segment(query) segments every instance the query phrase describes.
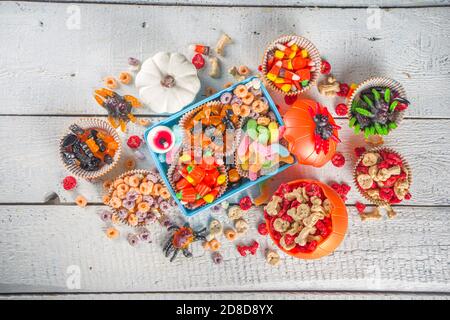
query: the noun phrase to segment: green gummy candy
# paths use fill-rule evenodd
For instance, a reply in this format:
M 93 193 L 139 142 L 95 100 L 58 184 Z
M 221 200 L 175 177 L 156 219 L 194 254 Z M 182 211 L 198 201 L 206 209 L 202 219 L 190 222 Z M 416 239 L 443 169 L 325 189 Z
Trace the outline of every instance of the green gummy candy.
M 378 123 L 375 123 L 374 126 L 377 133 L 381 135 L 384 133 L 382 126 Z
M 360 132 L 360 124 L 357 123 L 354 128 L 354 130 L 355 134 L 359 134 Z
M 398 101 L 396 100 L 394 100 L 391 104 L 389 108 L 389 111 L 392 112 L 394 111 L 398 104 Z
M 247 133 L 249 137 L 253 140 L 257 140 L 258 138 L 258 133 L 256 129 L 254 128 L 250 129 L 248 129 L 246 133 Z
M 259 134 L 258 135 L 258 141 L 262 144 L 267 144 L 267 143 L 269 139 L 269 131 L 266 127 L 262 126 L 258 126 L 257 131 L 258 129 Z
M 357 118 L 356 117 L 352 117 L 349 122 L 349 127 L 353 127 L 355 125 Z
M 384 99 L 386 103 L 389 103 L 390 101 L 391 92 L 389 88 L 386 88 L 384 95 Z
M 271 161 L 267 161 L 263 163 L 262 167 L 266 169 L 270 168 L 272 167 L 272 163 Z
M 355 98 L 352 102 L 351 109 L 351 111 L 355 111 L 355 109 L 359 107 L 359 103 Z
M 256 129 L 257 127 L 257 121 L 254 119 L 249 119 L 246 125 L 246 129 L 248 130 L 251 129 Z
M 392 129 L 396 129 L 397 128 L 397 124 L 394 122 L 390 122 L 388 125 L 389 128 Z
M 309 80 L 305 80 L 301 81 L 301 83 L 302 87 L 306 87 L 309 83 Z
M 367 95 L 363 95 L 363 98 L 366 103 L 370 106 L 374 106 L 373 105 L 372 99 L 371 101 L 370 99 Z
M 376 130 L 373 124 L 370 128 L 369 126 L 370 131 L 370 135 L 374 135 L 376 131 Z
M 360 114 L 367 117 L 373 117 L 373 114 L 369 111 L 365 109 L 361 108 L 356 108 L 355 111 Z
M 188 172 L 189 174 L 193 169 L 193 167 L 192 166 L 188 166 L 186 169 Z
M 372 92 L 376 101 L 379 101 L 381 96 L 380 97 L 380 93 L 375 89 L 372 89 Z
M 182 198 L 182 194 L 183 193 L 180 192 L 176 193 L 176 197 L 177 199 L 181 199 Z
M 366 139 L 369 137 L 370 133 L 370 128 L 368 127 L 367 126 L 364 130 L 364 135 Z

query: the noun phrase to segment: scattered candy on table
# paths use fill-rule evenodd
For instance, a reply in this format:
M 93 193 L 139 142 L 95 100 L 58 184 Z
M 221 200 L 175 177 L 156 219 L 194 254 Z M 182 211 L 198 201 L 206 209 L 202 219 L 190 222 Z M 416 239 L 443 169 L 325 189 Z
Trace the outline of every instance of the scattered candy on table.
M 76 178 L 72 176 L 68 176 L 63 179 L 63 188 L 66 190 L 71 190 L 75 188 L 77 184 Z

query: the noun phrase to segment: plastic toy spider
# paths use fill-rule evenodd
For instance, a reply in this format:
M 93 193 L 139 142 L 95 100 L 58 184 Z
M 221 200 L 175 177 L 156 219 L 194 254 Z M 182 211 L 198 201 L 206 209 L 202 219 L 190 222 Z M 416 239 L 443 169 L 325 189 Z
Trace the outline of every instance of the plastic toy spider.
M 317 102 L 315 111 L 311 106 L 308 110 L 316 126 L 314 134 L 315 138 L 315 151 L 318 155 L 322 150 L 326 155 L 329 150 L 329 139 L 332 139 L 338 143 L 342 141 L 337 137 L 337 130 L 341 129 L 341 127 L 329 121 L 331 116 L 329 112 L 326 107 L 322 107 Z M 336 133 L 334 132 L 336 129 Z
M 200 240 L 206 240 L 205 234 L 206 228 L 202 229 L 198 231 L 194 231 L 187 222 L 183 227 L 173 225 L 168 228 L 168 231 L 173 231 L 170 238 L 164 246 L 163 251 L 168 258 L 172 254 L 170 261 L 171 262 L 175 259 L 180 249 L 185 257 L 192 257 L 192 253 L 188 249 L 189 245 L 193 242 Z
M 140 103 L 135 97 L 128 95 L 122 96 L 115 92 L 105 88 L 101 88 L 103 89 L 95 90 L 94 97 L 98 104 L 106 109 L 108 113 L 108 120 L 113 127 L 116 128 L 120 126 L 121 130 L 124 132 L 126 131 L 126 125 L 128 121 L 136 122 L 136 118 L 132 115 L 132 108 L 137 108 L 142 107 Z

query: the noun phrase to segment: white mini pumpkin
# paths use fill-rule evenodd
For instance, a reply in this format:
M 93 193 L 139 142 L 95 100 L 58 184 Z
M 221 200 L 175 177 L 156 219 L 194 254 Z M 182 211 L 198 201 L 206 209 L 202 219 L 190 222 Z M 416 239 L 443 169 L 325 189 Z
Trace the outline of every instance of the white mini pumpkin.
M 135 84 L 138 89 L 141 100 L 147 105 L 156 113 L 173 113 L 179 111 L 185 106 L 193 101 L 201 87 L 196 68 L 184 55 L 178 53 L 160 52 L 152 57 L 144 61 L 135 79 Z

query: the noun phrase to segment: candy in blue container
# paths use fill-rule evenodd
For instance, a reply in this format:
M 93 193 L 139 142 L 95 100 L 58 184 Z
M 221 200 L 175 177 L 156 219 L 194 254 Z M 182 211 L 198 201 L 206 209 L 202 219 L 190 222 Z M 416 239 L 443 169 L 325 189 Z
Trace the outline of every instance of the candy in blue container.
M 201 101 L 193 103 L 164 120 L 152 126 L 145 131 L 144 136 L 149 152 L 170 192 L 185 216 L 192 216 L 213 206 L 285 170 L 297 162 L 287 149 L 283 136 L 284 123 L 272 99 L 260 79 L 256 77 L 250 77 Z

